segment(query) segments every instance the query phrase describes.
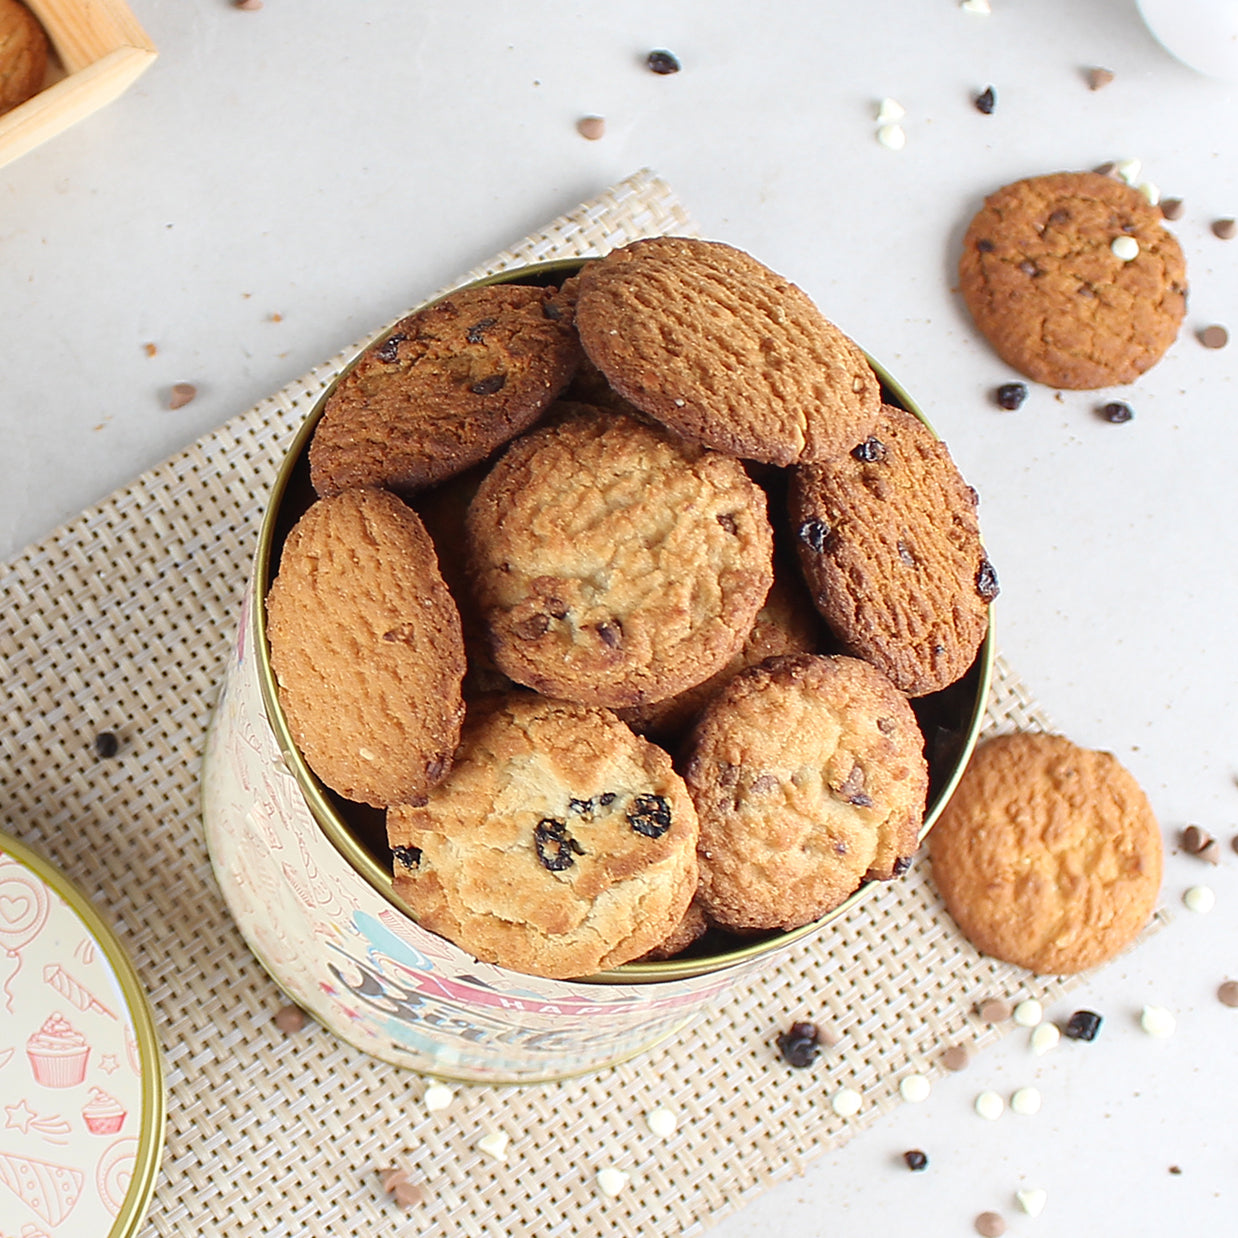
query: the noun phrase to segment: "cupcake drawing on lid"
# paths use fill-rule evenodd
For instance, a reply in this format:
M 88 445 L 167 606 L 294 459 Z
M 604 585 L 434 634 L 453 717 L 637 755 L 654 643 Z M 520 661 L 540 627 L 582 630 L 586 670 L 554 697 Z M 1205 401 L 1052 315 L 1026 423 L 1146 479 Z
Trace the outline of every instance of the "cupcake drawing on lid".
M 47 1018 L 40 1029 L 31 1035 L 26 1042 L 26 1052 L 36 1081 L 44 1086 L 58 1088 L 75 1086 L 83 1081 L 90 1049 L 84 1035 L 76 1029 L 57 1011 Z
M 82 1109 L 82 1116 L 89 1131 L 95 1134 L 114 1134 L 120 1130 L 126 1117 L 126 1111 L 117 1099 L 100 1088 L 91 1087 L 89 1099 Z

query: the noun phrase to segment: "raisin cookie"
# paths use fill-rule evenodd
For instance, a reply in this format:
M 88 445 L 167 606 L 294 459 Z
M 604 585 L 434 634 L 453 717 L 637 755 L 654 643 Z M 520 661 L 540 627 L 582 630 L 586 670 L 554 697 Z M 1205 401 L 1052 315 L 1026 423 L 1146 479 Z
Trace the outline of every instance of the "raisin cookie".
M 513 444 L 484 479 L 468 513 L 469 553 L 475 593 L 489 624 L 496 664 L 513 680 L 551 696 L 617 708 L 664 699 L 708 678 L 740 650 L 772 582 L 772 541 L 764 494 L 747 476 L 739 462 L 622 415 L 597 412 L 538 428 Z
M 421 807 L 405 806 L 388 810 L 387 828 L 394 859 L 394 888 L 421 924 L 483 960 L 522 972 L 558 979 L 588 975 L 638 957 L 662 942 L 681 921 L 697 887 L 697 818 L 687 791 L 665 752 L 635 735 L 609 711 L 518 692 L 471 705 L 452 772 Z
M 460 688 L 466 665 L 458 611 L 440 575 L 432 543 L 420 519 L 395 496 L 380 490 L 355 490 L 314 503 L 293 528 L 283 546 L 279 570 L 266 598 L 268 639 L 279 699 L 294 741 L 319 780 L 346 798 L 379 807 L 420 799 L 446 774 L 458 738 L 463 709 Z
M 621 396 L 681 435 L 731 455 L 786 466 L 800 461 L 825 459 L 868 435 L 880 406 L 880 386 L 862 351 L 822 315 L 804 292 L 745 253 L 721 243 L 672 237 L 637 241 L 586 267 L 581 275 L 576 320 L 584 350 Z
M 9 111 L 41 90 L 46 73 L 48 44 L 43 28 L 27 7 L 16 0 L 0 0 L 0 114 Z
M 1090 389 L 1131 382 L 1157 362 L 1176 337 L 1184 315 L 1187 289 L 1184 256 L 1176 239 L 1163 227 L 1161 214 L 1137 190 L 1116 179 L 1094 173 L 1060 173 L 1017 181 L 991 195 L 968 227 L 960 261 L 960 290 L 977 326 L 1003 360 L 1031 379 L 1059 388 Z
M 964 936 L 981 952 L 1042 974 L 1071 974 L 1096 966 L 1120 953 L 1145 926 L 1155 907 L 1162 874 L 1162 836 L 1150 805 L 1132 775 L 1109 753 L 1083 749 L 1061 736 L 1024 732 L 997 737 L 980 746 L 929 838 L 933 876 L 948 909 Z
M 891 879 L 905 871 L 916 848 L 929 784 L 921 734 L 907 698 L 870 664 L 845 656 L 793 655 L 770 660 L 739 675 L 706 709 L 694 730 L 684 774 L 700 820 L 700 900 L 709 920 L 731 930 L 792 929 L 816 919 L 838 905 L 866 879 Z
M 919 696 L 938 691 L 960 678 L 971 666 L 988 630 L 989 605 L 998 592 L 997 577 L 980 541 L 976 492 L 962 479 L 945 446 L 916 416 L 888 405 L 872 435 L 830 462 L 795 469 L 789 499 L 801 566 L 818 609 L 848 651 L 879 666 L 905 694 Z
M 581 354 L 573 327 L 574 280 L 564 290 L 507 284 L 461 290 L 403 319 L 384 339 L 368 348 L 330 394 L 310 446 L 311 481 L 323 497 L 363 485 L 384 487 L 405 495 L 468 468 L 529 427 L 570 382 Z

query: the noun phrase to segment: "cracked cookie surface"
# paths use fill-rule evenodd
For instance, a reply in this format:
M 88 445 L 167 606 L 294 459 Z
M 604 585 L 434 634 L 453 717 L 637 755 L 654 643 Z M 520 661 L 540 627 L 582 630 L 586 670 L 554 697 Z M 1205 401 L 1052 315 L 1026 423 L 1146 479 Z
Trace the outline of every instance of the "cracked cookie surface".
M 1162 836 L 1148 801 L 1132 775 L 1109 753 L 1083 749 L 1061 736 L 1017 732 L 981 744 L 929 839 L 933 876 L 947 908 L 963 933 L 981 952 L 1043 974 L 1072 974 L 1100 964 L 1122 951 L 1144 927 L 1155 908 L 1162 872 Z
M 904 872 L 916 848 L 928 789 L 922 736 L 907 699 L 872 665 L 851 657 L 801 654 L 772 659 L 737 676 L 704 711 L 689 745 L 684 775 L 700 820 L 700 901 L 710 920 L 733 930 L 795 928 L 820 917 L 846 899 L 866 878 L 889 879 Z
M 750 480 L 739 462 L 621 414 L 599 413 L 572 416 L 540 428 L 514 443 L 482 482 L 468 513 L 469 555 L 475 595 L 489 625 L 496 664 L 510 678 L 547 695 L 617 708 L 659 701 L 705 680 L 741 649 L 772 583 L 772 540 L 764 492 Z
M 515 692 L 471 703 L 453 769 L 423 806 L 391 808 L 387 816 L 388 841 L 393 849 L 395 888 L 421 924 L 483 960 L 523 972 L 560 979 L 586 975 L 631 960 L 658 946 L 680 924 L 697 888 L 697 819 L 690 797 L 665 752 L 635 735 L 608 710 Z
M 866 435 L 880 405 L 880 386 L 861 349 L 823 316 L 804 292 L 744 252 L 717 242 L 671 237 L 634 242 L 583 269 L 576 319 L 585 352 L 621 396 L 681 435 L 731 455 L 785 466 L 803 460 L 825 459 Z
M 1059 388 L 1090 389 L 1132 382 L 1160 359 L 1177 335 L 1185 310 L 1187 285 L 1184 256 L 1177 240 L 1163 227 L 1161 214 L 1135 188 L 1097 173 L 1058 173 L 1014 182 L 991 195 L 968 227 L 959 264 L 960 290 L 976 324 L 1003 360 L 1031 379 Z M 1134 237 L 1140 250 L 1130 262 L 1115 256 L 1111 247 L 1117 237 Z

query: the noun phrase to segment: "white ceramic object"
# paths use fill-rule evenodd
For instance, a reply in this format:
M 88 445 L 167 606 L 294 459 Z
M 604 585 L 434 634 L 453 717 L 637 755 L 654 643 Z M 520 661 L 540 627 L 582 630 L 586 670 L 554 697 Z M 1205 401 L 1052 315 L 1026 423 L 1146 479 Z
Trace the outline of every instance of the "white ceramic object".
M 1238 82 L 1238 0 L 1137 0 L 1137 6 L 1145 23 L 1158 42 L 1179 61 L 1207 76 Z

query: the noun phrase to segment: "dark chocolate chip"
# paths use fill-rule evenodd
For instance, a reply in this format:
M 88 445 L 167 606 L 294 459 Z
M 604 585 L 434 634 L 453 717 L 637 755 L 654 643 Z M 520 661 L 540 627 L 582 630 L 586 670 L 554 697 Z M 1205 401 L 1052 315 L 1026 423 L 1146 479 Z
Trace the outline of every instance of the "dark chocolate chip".
M 569 810 L 576 813 L 587 813 L 592 812 L 594 804 L 592 798 L 582 800 L 575 798 L 570 798 L 569 803 Z
M 513 625 L 513 634 L 521 639 L 532 640 L 544 635 L 550 626 L 550 619 L 548 615 L 539 613 L 529 616 Z
M 495 394 L 505 386 L 506 380 L 506 374 L 493 374 L 477 382 L 470 387 L 470 391 L 474 394 L 483 396 Z
M 913 857 L 909 856 L 896 858 L 893 867 L 893 873 L 895 877 L 901 877 L 911 868 L 913 861 Z
M 680 71 L 681 65 L 677 57 L 666 49 L 659 49 L 650 52 L 646 59 L 646 64 L 649 70 L 658 75 L 670 75 Z
M 738 527 L 733 515 L 725 513 L 716 516 L 717 523 L 726 531 L 733 535 L 737 533 Z
M 1179 1165 L 1172 1165 L 1168 1167 L 1168 1172 L 1172 1175 L 1181 1175 L 1183 1171 Z
M 1054 225 L 1059 225 L 1068 221 L 1071 217 L 1070 211 L 1064 207 L 1058 207 L 1051 212 L 1047 218 L 1047 224 Z
M 790 1065 L 796 1068 L 804 1068 L 810 1066 L 816 1059 L 820 1050 L 820 1031 L 815 1024 L 805 1021 L 796 1021 L 787 1032 L 780 1033 L 776 1039 L 776 1044 L 783 1059 Z
M 974 104 L 978 111 L 986 115 L 991 114 L 995 110 L 996 104 L 996 96 L 994 88 L 989 85 L 984 91 L 975 97 Z
M 669 803 L 664 797 L 654 794 L 639 794 L 634 799 L 632 808 L 627 815 L 628 823 L 634 831 L 644 836 L 655 839 L 661 837 L 672 825 L 672 815 Z
M 1182 199 L 1173 198 L 1163 199 L 1160 203 L 1160 210 L 1162 217 L 1171 221 L 1181 218 L 1184 212 L 1184 203 Z
M 484 344 L 484 332 L 498 321 L 493 316 L 480 320 L 466 331 L 466 338 L 469 343 L 476 344 Z
M 421 849 L 410 846 L 392 846 L 393 855 L 397 861 L 406 867 L 411 868 L 419 865 L 422 855 Z
M 1119 424 L 1129 422 L 1134 416 L 1133 410 L 1129 404 L 1115 401 L 1105 404 L 1099 411 L 1100 415 L 1110 423 Z
M 874 437 L 870 436 L 863 442 L 854 448 L 851 453 L 852 457 L 861 462 L 868 463 L 885 461 L 888 451 L 885 445 Z
M 294 1034 L 301 1031 L 305 1026 L 307 1020 L 304 1010 L 299 1006 L 290 1004 L 281 1007 L 272 1019 L 278 1029 L 286 1034 Z
M 547 818 L 540 821 L 534 828 L 534 841 L 539 860 L 548 871 L 562 871 L 574 865 L 575 861 L 573 853 L 580 855 L 586 854 L 580 843 L 568 834 L 565 822 L 554 819 Z
M 1098 1013 L 1088 1010 L 1079 1010 L 1072 1014 L 1062 1031 L 1067 1038 L 1091 1042 L 1095 1039 L 1100 1029 L 1103 1019 Z
M 116 734 L 110 731 L 101 731 L 95 737 L 93 743 L 94 754 L 101 759 L 109 759 L 115 757 L 119 750 L 120 742 Z
M 544 317 L 551 320 L 558 320 L 562 318 L 563 314 L 563 309 L 556 303 L 550 300 L 542 302 L 542 312 Z
M 1020 381 L 1000 385 L 995 392 L 995 400 L 999 407 L 1008 411 L 1014 411 L 1021 407 L 1028 395 L 1028 386 Z
M 994 567 L 987 559 L 982 559 L 977 571 L 975 582 L 975 586 L 977 593 L 984 601 L 989 602 L 996 598 L 1000 591 L 998 580 Z
M 802 524 L 797 532 L 801 541 L 814 551 L 820 553 L 824 551 L 830 534 L 830 527 L 820 520 L 809 520 Z
M 987 239 L 980 239 L 977 243 L 977 248 L 979 252 L 986 253 L 994 252 L 995 246 L 991 240 Z
M 903 1158 L 908 1168 L 913 1171 L 921 1171 L 927 1168 L 929 1161 L 927 1155 L 921 1150 L 916 1149 L 907 1151 L 903 1154 Z
M 376 348 L 375 353 L 376 358 L 385 363 L 390 363 L 397 360 L 399 345 L 409 337 L 404 333 L 400 332 L 392 335 L 385 340 Z
M 608 648 L 617 649 L 622 643 L 622 627 L 618 620 L 611 622 L 602 622 L 597 625 L 597 631 L 600 639 Z

